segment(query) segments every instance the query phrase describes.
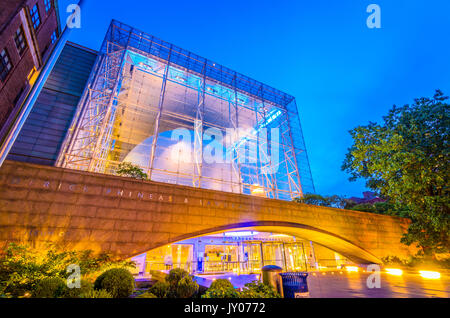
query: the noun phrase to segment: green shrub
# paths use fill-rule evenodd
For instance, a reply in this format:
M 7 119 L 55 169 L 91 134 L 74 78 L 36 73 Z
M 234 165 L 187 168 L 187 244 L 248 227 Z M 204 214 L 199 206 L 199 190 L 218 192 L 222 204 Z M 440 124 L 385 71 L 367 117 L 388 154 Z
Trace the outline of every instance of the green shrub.
M 134 278 L 132 274 L 127 270 L 123 268 L 115 268 L 107 271 L 100 275 L 96 280 L 93 287 L 97 290 L 103 289 L 107 291 L 111 294 L 113 298 L 125 298 L 130 296 L 134 290 Z
M 84 278 L 95 278 L 102 272 L 113 267 L 130 268 L 136 266 L 133 262 L 122 260 L 106 253 L 100 254 L 96 254 L 90 250 L 77 251 L 67 250 L 60 246 L 53 244 L 36 248 L 23 244 L 11 243 L 0 249 L 0 294 L 13 297 L 23 297 L 28 294 L 32 294 L 38 283 L 45 278 L 60 277 L 64 279 L 68 277 L 67 269 L 70 264 L 78 264 L 82 273 Z
M 202 295 L 202 298 L 239 298 L 239 294 L 238 292 L 228 280 L 224 279 L 219 279 L 215 281 L 214 281 L 204 295 Z
M 391 265 L 392 266 L 398 266 L 402 267 L 403 266 L 411 268 L 422 267 L 437 268 L 446 269 L 450 268 L 450 258 L 434 259 L 429 257 L 425 257 L 422 255 L 417 254 L 406 259 L 402 259 L 396 256 L 388 256 L 381 258 L 382 261 L 385 266 Z
M 169 285 L 169 291 L 166 297 L 173 298 L 188 298 L 193 296 L 198 289 L 198 284 L 190 276 L 188 272 L 182 269 L 177 268 L 170 271 L 166 277 L 166 281 Z
M 85 294 L 88 293 L 93 290 L 94 286 L 93 285 L 90 281 L 82 279 L 80 283 L 81 287 L 79 288 L 71 288 L 67 287 L 64 292 L 62 296 L 64 298 L 79 298 L 81 294 Z
M 81 294 L 80 294 L 79 298 L 113 298 L 113 297 L 108 291 L 100 289 L 101 290 L 97 290 L 93 289 L 89 291 Z
M 143 293 L 137 296 L 136 298 L 158 298 L 157 296 L 150 292 L 146 292 L 144 293 Z
M 169 283 L 171 291 L 172 290 L 176 290 L 177 287 L 180 280 L 184 277 L 189 276 L 189 273 L 182 269 L 178 268 L 176 269 L 172 269 L 166 277 L 166 282 Z
M 62 296 L 67 288 L 65 280 L 61 278 L 57 277 L 48 277 L 50 278 L 45 278 L 38 282 L 33 292 L 33 298 L 57 298 Z
M 189 298 L 193 296 L 197 291 L 199 286 L 198 285 L 193 279 L 193 278 L 189 276 L 185 276 L 178 282 L 176 292 L 178 298 Z
M 168 283 L 164 282 L 158 281 L 150 288 L 150 292 L 159 298 L 165 298 L 168 296 L 169 292 L 170 285 Z
M 409 260 L 398 258 L 400 257 L 394 256 L 388 256 L 381 258 L 381 259 L 384 265 L 394 265 L 407 266 L 409 262 Z
M 258 281 L 254 281 L 254 282 L 246 284 L 244 289 L 240 292 L 240 298 L 281 298 L 281 297 L 278 293 L 272 286 L 264 284 Z
M 216 279 L 218 280 L 213 281 L 209 289 L 221 289 L 234 288 L 230 281 L 226 279 Z
M 208 289 L 202 296 L 202 298 L 240 298 L 239 292 L 236 289 L 232 288 L 222 289 L 224 288 L 220 289 Z
M 149 272 L 151 276 L 152 280 L 156 281 L 160 281 L 165 282 L 166 280 L 167 274 L 163 272 L 154 270 L 150 270 L 150 272 Z

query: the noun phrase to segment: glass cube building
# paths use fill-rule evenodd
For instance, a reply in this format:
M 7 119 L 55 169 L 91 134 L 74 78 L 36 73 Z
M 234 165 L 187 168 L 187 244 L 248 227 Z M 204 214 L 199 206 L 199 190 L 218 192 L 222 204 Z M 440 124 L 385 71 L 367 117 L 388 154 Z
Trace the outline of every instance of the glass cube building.
M 57 166 L 100 173 L 115 174 L 120 163 L 129 162 L 138 166 L 154 181 L 288 200 L 314 192 L 314 188 L 296 103 L 294 97 L 218 64 L 117 21 L 112 21 L 57 162 Z M 217 158 L 225 160 L 205 160 L 205 154 Z

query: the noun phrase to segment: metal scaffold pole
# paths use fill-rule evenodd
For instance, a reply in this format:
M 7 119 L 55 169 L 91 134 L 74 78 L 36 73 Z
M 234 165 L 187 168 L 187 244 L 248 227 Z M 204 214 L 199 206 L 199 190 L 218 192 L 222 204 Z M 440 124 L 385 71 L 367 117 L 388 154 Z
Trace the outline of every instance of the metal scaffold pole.
M 57 165 L 65 168 L 111 174 L 115 174 L 119 163 L 130 162 L 145 171 L 151 180 L 269 197 L 287 200 L 302 196 L 301 172 L 297 165 L 297 155 L 305 150 L 299 123 L 294 128 L 290 127 L 291 122 L 296 124 L 297 113 L 293 97 L 160 39 L 117 21 L 113 20 L 106 35 L 95 66 L 92 71 L 59 157 Z M 173 150 L 185 145 L 171 137 L 173 131 L 179 128 L 185 129 L 194 134 L 195 162 L 184 162 L 179 149 L 176 157 L 172 157 Z M 207 129 L 215 129 L 227 133 L 224 141 L 209 143 L 202 140 Z M 203 151 L 214 149 L 214 155 L 221 154 L 220 148 L 225 149 L 226 162 L 202 162 Z M 303 170 L 309 171 L 307 160 Z M 292 144 L 299 140 L 298 146 Z
M 43 87 L 47 79 L 54 67 L 65 45 L 72 30 L 73 29 L 66 24 L 66 25 L 61 35 L 57 41 L 50 55 L 42 69 L 34 85 L 22 104 L 18 113 L 18 115 L 9 128 L 5 137 L 0 146 L 0 167 L 1 167 L 17 138 L 35 103 L 42 90 Z M 81 10 L 84 0 L 80 0 L 78 6 Z

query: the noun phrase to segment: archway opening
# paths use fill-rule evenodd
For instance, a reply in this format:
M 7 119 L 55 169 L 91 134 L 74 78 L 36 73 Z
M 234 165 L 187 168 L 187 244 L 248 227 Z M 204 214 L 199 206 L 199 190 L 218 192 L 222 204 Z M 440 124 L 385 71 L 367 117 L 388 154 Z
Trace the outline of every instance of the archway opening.
M 358 263 L 378 262 L 375 256 L 342 238 L 323 231 L 300 225 L 295 226 L 283 224 L 271 225 L 260 224 L 256 225 L 241 224 L 227 229 L 218 229 L 176 240 L 172 243 L 148 251 L 132 258 L 138 264 L 137 271 L 143 277 L 155 271 L 167 272 L 174 268 L 182 268 L 194 275 L 260 275 L 262 267 L 268 265 L 277 265 L 285 271 L 311 271 L 337 269 Z

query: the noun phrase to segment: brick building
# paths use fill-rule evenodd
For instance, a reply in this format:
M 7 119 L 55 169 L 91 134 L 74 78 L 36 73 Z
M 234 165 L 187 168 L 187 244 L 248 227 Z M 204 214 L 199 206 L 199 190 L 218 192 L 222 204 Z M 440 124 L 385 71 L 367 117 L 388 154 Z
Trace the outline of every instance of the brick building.
M 0 138 L 4 137 L 8 127 L 19 110 L 19 106 L 30 89 L 50 52 L 53 45 L 60 33 L 60 27 L 57 0 L 2 0 L 0 4 Z

